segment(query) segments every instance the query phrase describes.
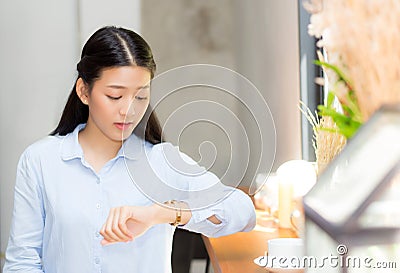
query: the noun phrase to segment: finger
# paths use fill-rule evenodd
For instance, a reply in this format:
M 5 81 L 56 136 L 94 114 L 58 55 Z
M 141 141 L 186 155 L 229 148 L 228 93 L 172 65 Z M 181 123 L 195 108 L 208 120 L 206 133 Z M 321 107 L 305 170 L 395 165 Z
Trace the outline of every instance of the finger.
M 129 240 L 133 240 L 133 236 L 132 232 L 128 229 L 127 223 L 130 218 L 133 218 L 133 216 L 130 210 L 130 208 L 126 207 L 122 207 L 121 210 L 121 216 L 119 219 L 118 225 L 120 230 L 128 239 Z
M 113 231 L 113 225 L 114 219 L 116 212 L 116 208 L 113 208 L 111 209 L 103 229 L 102 230 L 101 234 L 102 234 L 105 240 L 111 242 L 118 241 L 118 236 L 115 235 Z
M 104 239 L 101 241 L 101 245 L 104 246 L 111 245 L 117 243 L 119 243 L 115 241 L 111 242 Z M 130 241 L 125 241 L 126 243 L 131 241 L 133 240 L 128 240 Z
M 105 228 L 106 230 L 106 223 L 105 223 L 100 231 L 100 233 L 103 237 L 104 238 L 103 241 L 105 241 L 110 242 L 107 240 L 110 240 L 110 238 L 106 233 Z
M 112 210 L 114 209 L 110 209 L 110 211 L 105 222 L 102 227 L 100 231 L 100 233 L 104 238 L 105 240 L 109 239 L 109 237 L 106 233 L 107 226 L 109 221 L 110 221 L 110 215 L 112 214 Z
M 107 236 L 106 231 L 105 233 L 107 225 L 109 221 L 111 213 L 112 213 L 112 209 L 111 208 L 109 215 L 108 214 L 107 218 L 102 227 L 100 230 L 100 234 L 104 237 Z
M 111 245 L 116 243 L 118 243 L 114 241 L 112 242 L 108 241 L 104 239 L 101 241 L 101 245 L 104 246 Z
M 126 222 L 128 218 L 128 216 L 126 212 L 121 208 L 117 208 L 113 219 L 112 228 L 113 234 L 118 238 L 112 237 L 118 241 L 128 241 L 132 239 L 130 235 L 131 234 L 127 234 L 123 231 L 121 230 L 126 230 Z

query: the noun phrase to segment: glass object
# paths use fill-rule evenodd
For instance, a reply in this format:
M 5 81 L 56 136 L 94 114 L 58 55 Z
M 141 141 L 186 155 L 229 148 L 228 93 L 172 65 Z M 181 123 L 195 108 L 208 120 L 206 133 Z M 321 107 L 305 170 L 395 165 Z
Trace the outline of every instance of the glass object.
M 277 175 L 279 183 L 279 223 L 281 228 L 293 228 L 293 224 L 291 222 L 291 214 L 296 210 L 301 209 L 301 198 L 312 188 L 316 181 L 316 174 L 315 165 L 311 162 L 300 160 L 290 160 L 283 163 L 277 170 Z
M 307 255 L 315 256 L 320 263 L 324 257 L 335 256 L 340 260 L 352 254 L 377 261 L 372 253 L 387 253 L 383 251 L 366 251 L 372 249 L 384 250 L 389 244 L 393 248 L 398 250 L 400 245 L 400 210 L 396 209 L 400 204 L 399 196 L 400 190 L 400 106 L 384 106 L 372 116 L 368 122 L 363 125 L 338 156 L 331 162 L 320 176 L 315 186 L 304 198 L 303 203 L 306 216 L 306 247 Z M 374 272 L 365 267 L 357 268 L 352 266 L 325 264 L 325 267 L 309 267 L 307 272 Z M 383 272 L 399 272 L 400 264 L 397 264 L 397 269 L 386 268 Z
M 265 173 L 259 173 L 256 178 L 256 183 L 258 188 L 260 188 L 259 192 L 256 193 L 254 197 L 256 207 L 260 210 L 258 217 L 258 224 L 264 227 L 277 227 L 277 221 L 278 199 L 278 183 L 277 178 L 275 173 L 270 173 L 269 175 Z

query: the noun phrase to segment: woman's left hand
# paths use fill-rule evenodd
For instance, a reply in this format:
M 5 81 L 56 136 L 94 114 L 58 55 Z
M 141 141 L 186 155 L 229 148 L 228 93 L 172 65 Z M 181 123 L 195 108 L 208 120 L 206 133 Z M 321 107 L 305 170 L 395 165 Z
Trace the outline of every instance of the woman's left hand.
M 103 226 L 100 232 L 104 238 L 101 243 L 102 245 L 106 245 L 118 242 L 126 242 L 131 241 L 145 233 L 148 229 L 156 223 L 154 216 L 154 206 L 144 206 L 140 207 L 128 206 L 124 206 L 122 207 L 117 207 L 111 209 L 108 217 L 106 222 Z

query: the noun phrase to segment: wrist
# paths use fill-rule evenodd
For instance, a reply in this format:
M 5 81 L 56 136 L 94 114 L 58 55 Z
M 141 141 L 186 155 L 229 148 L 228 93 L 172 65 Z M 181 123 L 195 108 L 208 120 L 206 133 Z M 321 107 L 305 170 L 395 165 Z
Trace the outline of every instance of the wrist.
M 152 212 L 152 216 L 154 224 L 158 224 L 167 223 L 173 222 L 175 218 L 175 211 L 163 205 L 161 205 L 154 203 L 151 207 Z
M 181 225 L 182 225 L 182 208 L 180 202 L 179 202 L 175 200 L 171 200 L 167 201 L 163 204 L 169 206 L 169 208 L 175 210 L 175 218 L 173 222 L 170 222 L 170 225 L 175 226 L 175 227 Z
M 155 224 L 165 223 L 179 225 L 184 225 L 190 220 L 191 216 L 191 212 L 187 204 L 183 202 L 176 201 L 172 204 L 171 201 L 167 201 L 167 202 L 161 205 L 157 204 L 152 204 L 153 217 Z

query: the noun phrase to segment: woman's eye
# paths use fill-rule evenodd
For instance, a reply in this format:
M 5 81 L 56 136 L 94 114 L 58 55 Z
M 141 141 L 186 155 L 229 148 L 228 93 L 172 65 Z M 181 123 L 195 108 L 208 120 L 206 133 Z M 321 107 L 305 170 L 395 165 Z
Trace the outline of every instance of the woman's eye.
M 135 96 L 135 99 L 140 100 L 146 100 L 147 98 L 148 97 Z
M 123 96 L 120 96 L 116 97 L 107 95 L 108 98 L 112 100 L 117 100 L 121 98 Z

